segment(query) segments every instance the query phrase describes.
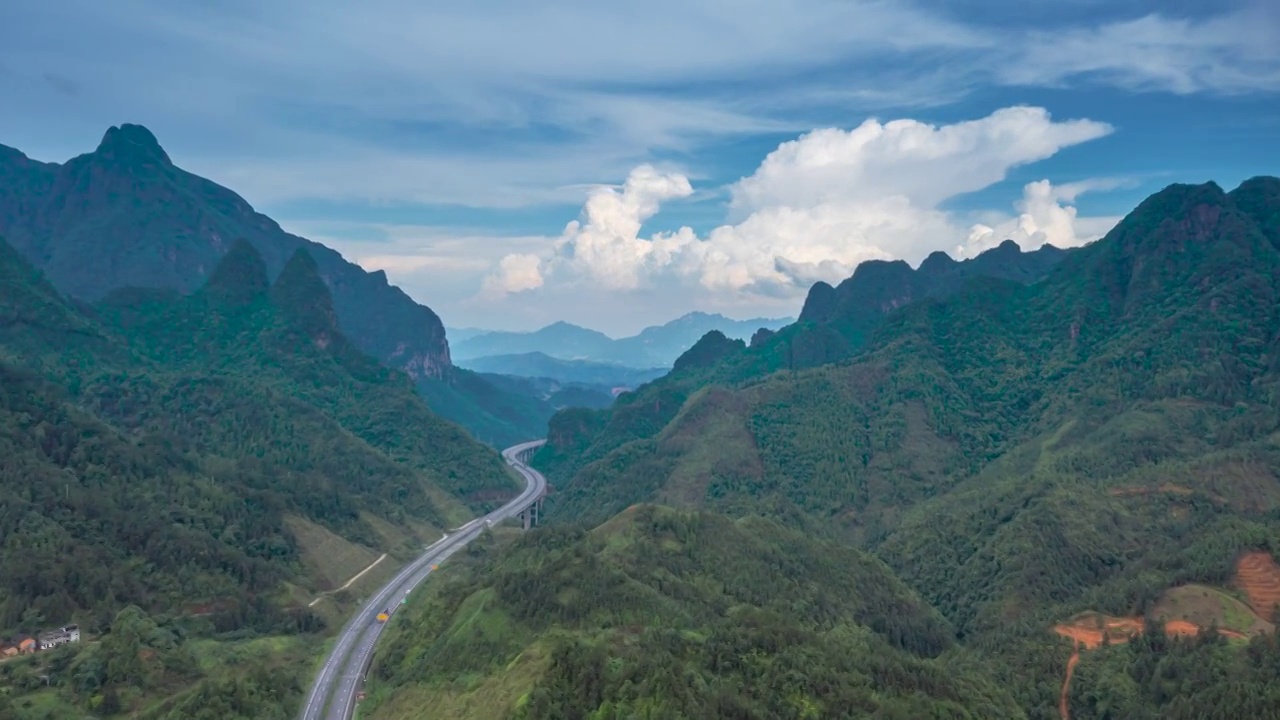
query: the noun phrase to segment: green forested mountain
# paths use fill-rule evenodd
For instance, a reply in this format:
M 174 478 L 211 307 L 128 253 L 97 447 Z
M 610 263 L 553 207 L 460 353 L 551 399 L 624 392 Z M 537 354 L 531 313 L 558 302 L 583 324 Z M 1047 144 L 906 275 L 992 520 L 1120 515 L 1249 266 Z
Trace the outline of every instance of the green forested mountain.
M 444 328 L 436 314 L 388 282 L 384 272 L 366 272 L 331 249 L 287 232 L 232 191 L 177 167 L 149 130 L 136 124 L 109 128 L 97 149 L 61 164 L 33 161 L 17 150 L 0 145 L 0 233 L 64 295 L 94 304 L 120 288 L 150 288 L 189 294 L 202 287 L 237 239 L 247 240 L 262 257 L 268 279 L 276 280 L 298 248 L 306 249 L 330 293 L 337 326 L 356 348 L 388 367 L 406 372 L 437 412 L 460 423 L 486 442 L 501 446 L 541 435 L 554 408 L 532 396 L 509 396 L 473 373 L 453 367 Z
M 493 385 L 507 389 L 513 394 L 520 394 L 540 397 L 558 409 L 573 407 L 594 408 L 606 408 L 612 405 L 615 396 L 611 386 L 585 383 L 564 382 L 544 377 L 530 377 L 489 373 L 482 373 L 483 377 Z
M 0 632 L 4 636 L 75 622 L 104 641 L 80 654 L 60 655 L 63 667 L 39 669 L 69 703 L 135 708 L 141 693 L 171 694 L 204 676 L 187 661 L 187 641 L 202 637 L 240 638 L 318 630 L 323 620 L 304 600 L 325 586 L 296 528 L 402 556 L 519 489 L 498 455 L 427 409 L 408 377 L 359 352 L 340 331 L 329 293 L 308 250 L 298 249 L 272 284 L 261 256 L 246 242 L 235 243 L 199 290 L 188 296 L 157 290 L 118 290 L 89 307 L 66 301 L 10 247 L 0 241 L 0 513 Z M 166 663 L 150 685 L 118 669 L 141 652 Z M 123 644 L 131 658 L 111 655 L 118 627 L 141 637 Z M 24 671 L 5 665 L 0 680 Z
M 954 643 L 951 627 L 875 559 L 857 550 L 813 539 L 760 517 L 733 521 L 721 516 L 646 505 L 634 507 L 589 532 L 573 527 L 538 530 L 505 547 L 473 546 L 468 562 L 453 566 L 405 611 L 394 616 L 391 637 L 372 671 L 371 699 L 361 715 L 374 718 L 733 718 L 745 720 L 784 718 L 1022 718 L 1008 693 L 983 675 L 983 667 Z
M 847 334 L 846 359 L 816 367 L 734 375 L 746 351 L 669 376 L 625 398 L 609 412 L 564 411 L 552 421 L 551 441 L 540 457 L 557 489 L 552 519 L 600 521 L 634 503 L 655 501 L 737 514 L 758 514 L 873 551 L 951 622 L 962 644 L 988 657 L 998 680 L 1032 718 L 1058 717 L 1063 672 L 1072 647 L 1052 630 L 1085 610 L 1127 617 L 1170 611 L 1170 589 L 1204 586 L 1249 602 L 1262 623 L 1271 608 L 1241 577 L 1236 562 L 1247 552 L 1280 553 L 1280 231 L 1280 179 L 1254 178 L 1228 194 L 1214 184 L 1172 186 L 1144 201 L 1104 239 L 1061 258 L 1037 279 L 1005 273 L 974 276 L 957 289 L 893 307 L 867 329 Z M 1170 650 L 1169 660 L 1146 643 L 1085 653 L 1068 701 L 1079 717 L 1236 717 L 1265 701 L 1269 674 L 1251 671 L 1235 682 L 1219 681 L 1253 662 L 1275 662 L 1274 641 L 1255 638 L 1248 657 L 1219 648 Z M 1098 663 L 1114 663 L 1121 652 L 1136 656 L 1129 679 L 1090 682 Z M 1173 702 L 1178 693 L 1209 693 L 1212 705 Z M 829 323 L 840 303 L 818 297 Z M 1218 615 L 1218 627 L 1260 627 Z M 1128 707 L 1134 714 L 1108 715 L 1106 708 Z
M 671 373 L 630 393 L 623 393 L 611 408 L 596 413 L 580 409 L 563 410 L 549 421 L 549 443 L 538 460 L 561 478 L 634 440 L 651 439 L 674 419 L 687 400 L 700 389 L 715 385 L 748 385 L 781 370 L 796 371 L 844 360 L 858 353 L 889 313 L 921 299 L 945 297 L 961 290 L 971 281 L 994 277 L 1023 283 L 1035 282 L 1071 252 L 1049 246 L 1023 254 L 1015 243 L 1007 242 L 972 259 L 956 262 L 941 252 L 932 254 L 914 271 L 903 261 L 870 261 L 859 265 L 854 275 L 835 288 L 820 282 L 811 289 L 799 321 L 776 332 L 764 328 L 753 335 L 749 344 L 713 332 L 706 335 L 677 360 Z M 596 520 L 605 516 L 616 504 L 597 507 Z

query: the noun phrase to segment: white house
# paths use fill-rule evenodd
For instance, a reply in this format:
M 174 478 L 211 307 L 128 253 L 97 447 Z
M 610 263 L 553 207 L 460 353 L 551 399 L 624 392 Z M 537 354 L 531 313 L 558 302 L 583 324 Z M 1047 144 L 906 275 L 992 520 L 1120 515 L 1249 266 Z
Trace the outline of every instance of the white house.
M 80 631 L 77 625 L 69 625 L 58 629 L 39 634 L 38 638 L 39 648 L 42 650 L 47 650 L 68 643 L 80 642 Z

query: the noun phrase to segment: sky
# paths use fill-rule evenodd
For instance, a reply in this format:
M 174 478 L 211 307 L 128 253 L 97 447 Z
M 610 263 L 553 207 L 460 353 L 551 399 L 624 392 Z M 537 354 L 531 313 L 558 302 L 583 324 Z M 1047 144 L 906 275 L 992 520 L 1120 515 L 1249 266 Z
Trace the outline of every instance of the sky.
M 454 327 L 532 329 L 562 319 L 620 336 L 693 310 L 744 317 L 795 315 L 814 281 L 839 282 L 863 260 L 901 258 L 915 265 L 934 249 L 967 258 L 1010 237 L 1026 248 L 1081 245 L 1102 236 L 1144 197 L 1171 183 L 1215 181 L 1227 189 L 1256 174 L 1280 174 L 1280 4 L 1269 0 L 1058 0 L 1052 4 L 989 0 L 693 0 L 602 3 L 574 0 L 437 2 L 312 0 L 304 5 L 241 0 L 174 3 L 155 0 L 6 0 L 0 10 L 0 141 L 41 160 L 62 161 L 93 148 L 108 126 L 131 121 L 151 128 L 176 164 L 231 188 L 288 230 L 333 247 L 368 270 L 378 269 Z

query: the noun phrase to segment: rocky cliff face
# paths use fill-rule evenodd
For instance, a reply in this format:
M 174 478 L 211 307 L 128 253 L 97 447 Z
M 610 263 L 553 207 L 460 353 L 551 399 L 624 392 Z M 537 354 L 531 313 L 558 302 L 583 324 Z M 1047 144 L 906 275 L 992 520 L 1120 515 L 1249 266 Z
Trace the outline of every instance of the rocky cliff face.
M 14 149 L 0 145 L 0 233 L 62 292 L 85 301 L 96 301 L 115 289 L 126 287 L 164 288 L 189 293 L 202 286 L 237 239 L 247 240 L 260 254 L 273 281 L 299 248 L 306 248 L 331 294 L 339 328 L 358 348 L 391 367 L 402 368 L 417 380 L 444 377 L 452 368 L 443 324 L 435 313 L 390 284 L 383 272 L 368 273 L 325 246 L 285 232 L 276 222 L 258 212 L 233 191 L 176 167 L 149 129 L 127 124 L 109 129 L 96 150 L 61 164 L 36 162 Z

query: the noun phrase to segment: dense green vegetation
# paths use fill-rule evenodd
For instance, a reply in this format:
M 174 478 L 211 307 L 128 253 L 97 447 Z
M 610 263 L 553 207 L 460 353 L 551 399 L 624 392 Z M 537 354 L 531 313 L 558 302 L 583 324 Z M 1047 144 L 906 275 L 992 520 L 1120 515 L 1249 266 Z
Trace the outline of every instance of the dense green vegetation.
M 779 371 L 796 371 L 848 360 L 865 345 L 888 314 L 913 302 L 956 294 L 976 279 L 996 278 L 1025 283 L 1038 281 L 1069 253 L 1050 246 L 1022 254 L 1015 243 L 1007 243 L 964 262 L 955 262 L 943 253 L 934 253 L 915 271 L 902 261 L 871 261 L 859 265 L 853 276 L 835 288 L 820 282 L 811 289 L 798 322 L 775 331 L 763 328 L 752 336 L 749 346 L 720 340 L 711 332 L 678 359 L 672 373 L 620 397 L 614 408 L 599 412 L 592 423 L 603 428 L 585 437 L 569 438 L 582 415 L 574 412 L 551 418 L 548 431 L 553 440 L 539 456 L 539 463 L 561 477 L 569 477 L 578 469 L 633 440 L 654 437 L 677 413 L 689 397 L 701 388 L 714 384 L 739 385 L 751 384 Z M 575 445 L 577 453 L 559 452 L 567 444 Z
M 443 378 L 425 378 L 417 382 L 418 391 L 427 401 L 432 410 L 468 429 L 475 438 L 495 448 L 504 448 L 543 435 L 548 421 L 557 408 L 534 388 L 492 381 L 489 377 L 458 367 L 450 367 Z
M 711 364 L 696 363 L 623 398 L 609 412 L 565 411 L 552 419 L 549 445 L 538 457 L 557 487 L 552 520 L 599 522 L 630 504 L 655 500 L 738 515 L 762 513 L 807 532 L 872 550 L 950 621 L 963 645 L 986 656 L 997 678 L 1031 717 L 1054 718 L 1069 645 L 1051 633 L 1052 624 L 1083 610 L 1141 615 L 1172 585 L 1190 582 L 1229 587 L 1241 552 L 1258 549 L 1280 552 L 1280 309 L 1279 179 L 1257 178 L 1226 194 L 1215 185 L 1172 186 L 1146 200 L 1105 239 L 1060 258 L 1040 275 L 980 274 L 943 294 L 911 298 L 868 325 L 816 287 L 819 315 Z M 749 363 L 786 338 L 816 337 L 843 323 L 838 353 L 817 354 L 828 365 Z M 1212 672 L 1235 672 L 1225 650 L 1201 659 Z M 1143 713 L 1162 713 L 1165 700 L 1137 693 Z M 866 295 L 892 298 L 892 285 Z
M 1071 710 L 1073 720 L 1103 720 L 1108 717 L 1141 720 L 1233 720 L 1237 718 L 1263 718 L 1273 716 L 1280 707 L 1280 644 L 1274 636 L 1256 638 L 1243 648 L 1216 635 L 1204 635 L 1194 639 L 1165 638 L 1160 625 L 1153 625 L 1135 641 L 1087 655 L 1077 667 L 1072 686 Z
M 46 672 L 50 690 L 83 708 L 141 710 L 148 700 L 186 691 L 208 718 L 221 691 L 244 717 L 267 717 L 272 703 L 290 696 L 306 666 L 239 679 L 232 674 L 191 670 L 188 643 L 200 638 L 238 639 L 317 632 L 325 623 L 303 600 L 319 588 L 286 520 L 314 523 L 349 541 L 402 556 L 436 537 L 435 531 L 496 505 L 519 488 L 497 454 L 429 411 L 405 376 L 360 353 L 340 333 L 329 294 L 309 253 L 299 250 L 271 284 L 262 259 L 249 243 L 235 243 L 202 289 L 187 297 L 161 291 L 121 290 L 90 307 L 68 303 L 8 246 L 0 241 L 0 519 L 0 631 L 5 636 L 78 621 L 99 642 L 61 651 L 72 665 Z M 133 682 L 137 697 L 123 691 L 139 651 L 130 646 L 117 653 L 122 617 L 131 628 L 141 616 L 154 626 L 128 633 L 148 637 L 160 668 L 156 682 Z M 19 695 L 31 691 L 20 672 L 7 689 Z M 194 717 L 174 708 L 172 717 Z
M 966 718 L 1022 716 L 1007 694 L 982 676 L 982 667 L 954 644 L 949 626 L 875 559 L 854 549 L 815 540 L 760 517 L 739 520 L 648 505 L 635 507 L 590 532 L 577 527 L 546 528 L 522 536 L 509 547 L 483 544 L 393 620 L 391 639 L 374 667 L 370 717 L 579 718 Z
M 495 386 L 509 390 L 513 394 L 523 394 L 541 398 L 558 410 L 573 407 L 596 408 L 605 408 L 611 406 L 614 399 L 613 386 L 587 383 L 568 382 L 542 377 L 530 377 L 482 373 L 483 377 Z

